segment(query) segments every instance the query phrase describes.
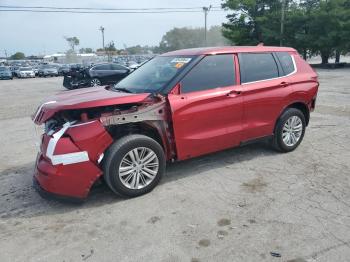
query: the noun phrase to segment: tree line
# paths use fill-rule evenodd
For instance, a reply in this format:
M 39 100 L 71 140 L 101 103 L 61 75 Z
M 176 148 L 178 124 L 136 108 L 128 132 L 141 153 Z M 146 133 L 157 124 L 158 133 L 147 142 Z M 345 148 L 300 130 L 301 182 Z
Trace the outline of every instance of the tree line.
M 233 43 L 237 45 L 255 45 L 262 42 L 266 45 L 280 45 L 294 47 L 303 55 L 304 59 L 314 55 L 321 55 L 322 63 L 328 63 L 329 57 L 335 57 L 338 63 L 340 59 L 340 54 L 347 54 L 350 50 L 350 0 L 226 0 L 221 6 L 230 12 L 227 16 L 228 22 L 223 24 L 223 35 Z M 282 11 L 284 10 L 283 34 L 281 34 Z

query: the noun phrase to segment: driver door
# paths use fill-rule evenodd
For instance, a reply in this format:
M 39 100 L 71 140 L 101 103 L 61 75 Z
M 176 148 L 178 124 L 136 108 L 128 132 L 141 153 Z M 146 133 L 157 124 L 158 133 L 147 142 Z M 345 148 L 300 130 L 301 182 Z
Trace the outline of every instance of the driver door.
M 180 94 L 169 94 L 168 97 L 172 113 L 173 126 L 178 159 L 181 160 L 217 151 L 238 145 L 241 141 L 243 108 L 240 87 L 236 83 L 235 71 L 236 56 L 232 54 L 225 54 L 221 55 L 213 55 L 204 57 L 180 82 Z

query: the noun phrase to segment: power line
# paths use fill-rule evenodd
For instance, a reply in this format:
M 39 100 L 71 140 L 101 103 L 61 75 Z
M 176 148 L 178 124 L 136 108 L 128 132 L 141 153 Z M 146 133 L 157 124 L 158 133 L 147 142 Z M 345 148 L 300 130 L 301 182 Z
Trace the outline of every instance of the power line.
M 165 13 L 198 13 L 203 11 L 201 10 L 172 10 L 152 11 L 85 11 L 65 10 L 42 10 L 22 9 L 0 9 L 0 12 L 21 12 L 42 13 L 68 13 L 95 14 L 145 14 L 149 14 L 160 13 L 158 14 Z M 217 12 L 227 12 L 224 10 L 212 10 L 210 11 Z
M 160 10 L 158 11 L 175 10 L 195 10 L 202 9 L 202 7 L 164 7 L 144 8 L 105 8 L 85 7 L 64 7 L 44 6 L 8 6 L 0 5 L 0 8 L 21 9 L 41 9 L 62 10 L 84 10 L 105 11 L 155 11 Z M 220 8 L 222 7 L 216 6 L 211 8 Z
M 199 10 L 188 11 L 184 10 L 179 10 L 159 11 L 83 11 L 63 10 L 40 10 L 20 9 L 0 9 L 0 12 L 22 12 L 43 13 L 71 13 L 92 14 L 142 14 L 149 14 L 160 13 L 158 14 L 165 13 L 199 13 L 203 11 Z M 218 12 L 225 12 L 225 10 L 213 10 L 211 11 Z

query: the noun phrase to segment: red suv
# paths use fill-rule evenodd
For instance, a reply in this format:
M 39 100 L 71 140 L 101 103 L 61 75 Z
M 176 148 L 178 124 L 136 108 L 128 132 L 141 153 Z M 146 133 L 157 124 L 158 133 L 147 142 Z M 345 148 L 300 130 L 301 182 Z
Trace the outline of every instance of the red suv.
M 33 117 L 35 124 L 45 124 L 45 132 L 42 136 L 41 149 L 37 157 L 34 183 L 41 192 L 48 192 L 58 196 L 66 196 L 81 199 L 87 196 L 91 187 L 102 176 L 113 192 L 126 196 L 133 197 L 149 192 L 157 185 L 165 171 L 166 162 L 188 159 L 228 148 L 235 147 L 260 138 L 268 138 L 273 146 L 281 152 L 288 152 L 293 150 L 301 143 L 310 115 L 314 108 L 319 84 L 314 71 L 293 48 L 257 46 L 255 47 L 222 47 L 179 50 L 155 57 L 114 86 L 99 87 L 61 93 L 41 105 Z

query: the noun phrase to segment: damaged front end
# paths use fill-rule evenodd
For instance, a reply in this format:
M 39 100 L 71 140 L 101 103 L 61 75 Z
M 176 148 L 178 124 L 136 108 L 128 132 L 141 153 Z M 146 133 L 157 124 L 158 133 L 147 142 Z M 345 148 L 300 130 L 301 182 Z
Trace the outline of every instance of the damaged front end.
M 153 137 L 159 141 L 169 159 L 174 155 L 174 148 L 171 144 L 172 138 L 168 123 L 169 115 L 167 103 L 164 97 L 147 95 L 144 99 L 132 99 L 133 94 L 129 100 L 124 99 L 125 104 L 118 101 L 113 101 L 101 106 L 101 101 L 97 101 L 99 106 L 90 105 L 85 108 L 80 107 L 75 104 L 70 106 L 62 105 L 54 100 L 43 104 L 37 111 L 33 119 L 37 125 L 45 124 L 45 132 L 42 136 L 40 150 L 36 162 L 36 170 L 34 176 L 34 182 L 44 191 L 60 196 L 66 196 L 81 199 L 86 198 L 92 186 L 103 174 L 101 163 L 105 151 L 114 141 L 123 136 L 133 133 L 144 133 Z

